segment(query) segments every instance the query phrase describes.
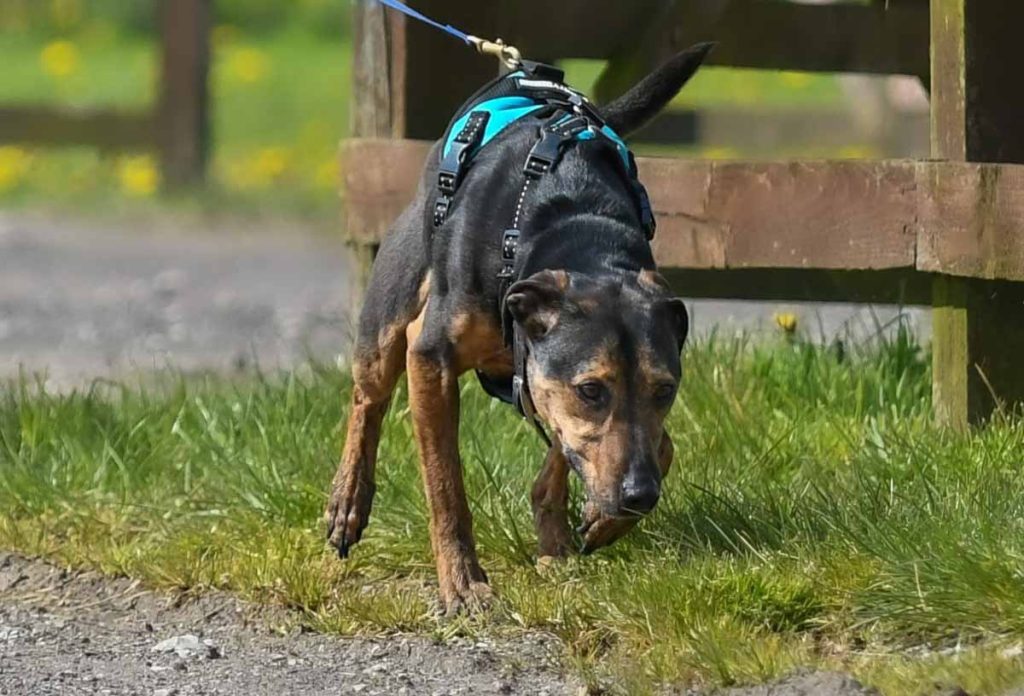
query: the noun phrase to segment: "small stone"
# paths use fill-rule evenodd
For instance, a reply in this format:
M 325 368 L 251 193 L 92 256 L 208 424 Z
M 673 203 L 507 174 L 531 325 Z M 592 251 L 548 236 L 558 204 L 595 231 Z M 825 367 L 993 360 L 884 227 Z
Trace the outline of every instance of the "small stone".
M 222 653 L 219 647 L 210 639 L 204 639 L 203 644 L 206 650 L 205 654 L 208 659 L 218 659 L 222 657 Z
M 178 689 L 174 688 L 161 688 L 163 689 L 158 689 L 153 692 L 153 696 L 175 696 L 179 693 Z

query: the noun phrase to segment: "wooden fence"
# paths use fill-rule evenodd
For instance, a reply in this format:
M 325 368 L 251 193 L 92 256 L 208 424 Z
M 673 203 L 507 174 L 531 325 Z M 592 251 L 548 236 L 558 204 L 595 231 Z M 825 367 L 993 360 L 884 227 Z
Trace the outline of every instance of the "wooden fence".
M 169 188 L 201 183 L 204 178 L 210 143 L 207 79 L 209 67 L 210 0 L 158 0 L 159 23 L 161 32 L 161 77 L 158 102 L 152 109 L 141 113 L 107 109 L 78 109 L 49 105 L 0 105 L 0 143 L 23 143 L 39 146 L 92 146 L 104 151 L 152 151 L 159 157 L 163 183 Z
M 672 159 L 641 159 L 640 166 L 660 220 L 655 255 L 680 292 L 688 296 L 835 301 L 894 301 L 933 306 L 933 395 L 937 420 L 956 428 L 984 420 L 996 407 L 1024 403 L 1024 373 L 1017 356 L 1024 354 L 1024 165 L 1024 90 L 1018 89 L 1016 32 L 1024 23 L 1024 4 L 1011 0 L 881 0 L 868 4 L 807 5 L 774 0 L 562 0 L 555 5 L 537 0 L 421 0 L 418 7 L 483 36 L 501 36 L 537 59 L 598 58 L 609 60 L 596 90 L 600 99 L 612 96 L 674 52 L 701 40 L 718 40 L 714 63 L 755 68 L 913 75 L 930 85 L 932 157 L 929 161 L 712 162 Z M 353 138 L 342 145 L 342 161 L 359 161 L 360 170 L 343 172 L 348 232 L 367 259 L 397 213 L 412 197 L 427 146 L 415 140 L 436 138 L 461 100 L 494 73 L 492 63 L 467 58 L 464 47 L 365 0 L 356 6 Z

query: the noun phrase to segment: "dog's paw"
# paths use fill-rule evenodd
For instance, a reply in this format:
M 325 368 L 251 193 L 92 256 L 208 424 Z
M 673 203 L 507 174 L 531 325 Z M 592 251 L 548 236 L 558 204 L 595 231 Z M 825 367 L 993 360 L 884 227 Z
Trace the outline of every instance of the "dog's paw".
M 332 490 L 325 513 L 328 542 L 337 549 L 340 558 L 347 558 L 352 546 L 360 540 L 369 520 L 375 489 L 374 484 L 357 480 L 351 483 L 345 482 L 337 483 Z
M 613 517 L 601 513 L 597 506 L 588 502 L 584 508 L 583 521 L 578 531 L 582 538 L 581 553 L 586 555 L 612 543 L 630 531 L 639 521 L 641 517 Z
M 493 591 L 487 582 L 472 582 L 466 587 L 443 593 L 442 599 L 444 606 L 444 615 L 449 618 L 461 615 L 477 613 L 489 609 L 495 597 Z
M 494 594 L 488 583 L 486 575 L 475 559 L 476 558 L 454 558 L 442 568 L 443 561 L 439 562 L 439 574 L 440 594 L 444 613 L 446 617 L 478 612 L 490 607 Z

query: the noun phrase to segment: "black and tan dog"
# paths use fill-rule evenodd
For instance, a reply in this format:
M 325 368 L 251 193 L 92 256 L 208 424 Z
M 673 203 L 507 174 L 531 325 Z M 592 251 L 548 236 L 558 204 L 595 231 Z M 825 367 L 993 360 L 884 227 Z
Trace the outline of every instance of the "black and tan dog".
M 385 239 L 374 266 L 360 320 L 353 367 L 354 386 L 344 451 L 326 510 L 329 540 L 344 558 L 367 525 L 375 491 L 375 464 L 382 421 L 400 374 L 408 372 L 409 398 L 431 519 L 430 529 L 442 599 L 449 611 L 479 602 L 491 593 L 478 562 L 458 449 L 459 375 L 473 369 L 494 380 L 511 379 L 514 355 L 503 335 L 503 307 L 510 314 L 528 347 L 525 371 L 535 410 L 551 431 L 552 444 L 533 488 L 532 499 L 541 556 L 565 556 L 574 548 L 567 518 L 567 477 L 571 468 L 581 475 L 587 496 L 582 533 L 584 552 L 612 543 L 655 506 L 674 451 L 663 423 L 680 386 L 682 347 L 688 332 L 687 312 L 657 273 L 630 181 L 607 143 L 577 141 L 567 148 L 557 167 L 538 180 L 527 198 L 521 195 L 524 163 L 543 122 L 530 116 L 511 125 L 476 155 L 444 223 L 436 228 L 431 221 L 441 142 L 432 151 L 416 198 Z M 624 136 L 642 126 L 671 100 L 700 65 L 710 47 L 700 46 L 678 55 L 617 100 L 599 110 L 607 125 Z M 519 241 L 515 283 L 503 294 L 501 248 L 503 232 L 519 206 L 528 222 Z

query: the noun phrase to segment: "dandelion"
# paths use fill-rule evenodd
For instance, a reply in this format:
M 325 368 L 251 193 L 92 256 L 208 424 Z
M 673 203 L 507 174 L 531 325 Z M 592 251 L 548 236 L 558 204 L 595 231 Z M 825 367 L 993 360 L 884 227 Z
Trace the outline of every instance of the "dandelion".
M 792 313 L 775 313 L 774 318 L 777 325 L 788 335 L 794 335 L 798 327 L 798 319 L 796 315 Z
M 5 192 L 14 189 L 21 181 L 29 166 L 31 157 L 25 150 L 12 146 L 1 146 L 0 151 L 0 192 Z
M 282 176 L 289 167 L 291 157 L 289 151 L 282 147 L 269 147 L 261 150 L 257 155 L 253 164 L 254 172 L 258 180 L 269 184 Z
M 227 63 L 227 72 L 230 77 L 239 82 L 246 84 L 256 84 L 265 78 L 269 70 L 269 60 L 265 53 L 255 48 L 240 48 L 230 52 Z
M 65 40 L 58 40 L 49 43 L 44 47 L 40 55 L 40 59 L 43 70 L 49 75 L 54 78 L 60 79 L 68 77 L 78 71 L 79 61 L 79 53 L 77 48 L 72 42 Z
M 811 76 L 804 72 L 788 71 L 781 72 L 781 80 L 784 86 L 796 90 L 803 90 L 810 86 L 812 80 Z
M 713 146 L 702 149 L 702 158 L 713 160 L 721 160 L 736 159 L 739 155 L 739 151 L 734 148 L 726 146 Z
M 130 196 L 141 197 L 147 197 L 153 195 L 158 188 L 160 179 L 158 170 L 152 157 L 147 155 L 120 158 L 117 164 L 117 175 L 122 191 Z

